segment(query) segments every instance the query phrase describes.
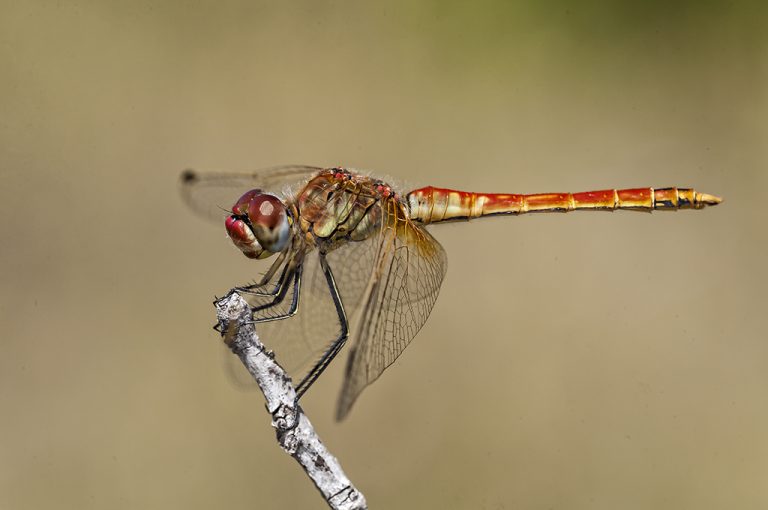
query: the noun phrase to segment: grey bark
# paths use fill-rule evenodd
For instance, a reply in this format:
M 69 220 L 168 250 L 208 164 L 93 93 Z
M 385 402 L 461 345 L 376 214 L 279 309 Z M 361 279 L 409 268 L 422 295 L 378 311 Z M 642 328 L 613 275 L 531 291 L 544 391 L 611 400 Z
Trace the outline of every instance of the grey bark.
M 312 480 L 330 507 L 336 510 L 355 510 L 367 508 L 366 500 L 345 475 L 338 461 L 323 445 L 309 420 L 297 404 L 295 391 L 290 378 L 260 341 L 255 330 L 249 306 L 239 294 L 233 293 L 215 303 L 220 330 L 224 332 L 224 341 L 241 360 L 264 394 L 267 409 L 272 417 L 272 425 L 276 430 L 277 440 L 282 449 L 296 460 Z

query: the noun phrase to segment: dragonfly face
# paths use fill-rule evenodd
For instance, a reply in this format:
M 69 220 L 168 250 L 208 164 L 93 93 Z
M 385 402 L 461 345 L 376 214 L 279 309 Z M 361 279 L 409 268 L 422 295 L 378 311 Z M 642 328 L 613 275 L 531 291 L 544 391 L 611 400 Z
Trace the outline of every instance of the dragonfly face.
M 262 192 L 258 189 L 253 189 L 241 196 L 232 208 L 232 215 L 226 219 L 225 224 L 229 237 L 233 242 L 247 257 L 255 259 L 263 259 L 281 251 L 287 246 L 291 231 L 288 212 L 285 204 L 276 197 Z

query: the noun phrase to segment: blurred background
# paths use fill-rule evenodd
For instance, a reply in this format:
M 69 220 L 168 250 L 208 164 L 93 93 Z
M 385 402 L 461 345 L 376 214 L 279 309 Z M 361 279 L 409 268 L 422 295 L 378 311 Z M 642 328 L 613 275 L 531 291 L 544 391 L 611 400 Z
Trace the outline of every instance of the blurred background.
M 0 290 L 0 509 L 324 508 L 324 504 L 297 464 L 278 449 L 260 393 L 238 390 L 223 368 L 226 352 L 213 329 L 212 298 L 256 276 L 263 267 L 241 256 L 218 227 L 191 215 L 178 196 L 178 175 L 183 168 L 244 171 L 288 162 L 368 168 L 406 188 L 427 185 L 502 192 L 580 191 L 610 187 L 689 186 L 725 197 L 724 205 L 696 212 L 541 215 L 433 227 L 449 255 L 449 270 L 430 320 L 398 362 L 365 392 L 343 424 L 332 420 L 344 362 L 334 364 L 302 402 L 321 436 L 374 508 L 707 509 L 768 507 L 768 343 L 765 197 L 768 124 L 768 11 L 762 2 L 436 2 L 65 2 L 0 0 Z

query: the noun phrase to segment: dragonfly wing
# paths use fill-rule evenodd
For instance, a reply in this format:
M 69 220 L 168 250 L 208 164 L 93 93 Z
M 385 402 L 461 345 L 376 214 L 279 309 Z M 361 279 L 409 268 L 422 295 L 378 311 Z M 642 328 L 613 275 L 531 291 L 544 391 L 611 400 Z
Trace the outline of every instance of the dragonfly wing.
M 275 354 L 276 359 L 297 384 L 309 370 L 314 362 L 338 335 L 339 327 L 337 315 L 325 282 L 324 276 L 319 266 L 317 252 L 309 252 L 304 255 L 298 309 L 295 315 L 277 320 L 258 323 L 256 327 L 260 339 L 265 346 Z M 266 309 L 254 312 L 254 319 L 263 319 L 288 314 L 295 289 L 291 281 L 291 287 L 282 302 Z M 239 375 L 233 379 L 240 385 L 254 386 L 236 358 L 231 356 L 235 366 L 231 371 Z M 275 299 L 271 297 L 257 296 L 244 292 L 240 293 L 252 307 L 263 306 Z
M 287 186 L 300 184 L 319 171 L 319 167 L 296 165 L 266 168 L 252 172 L 234 173 L 220 172 L 199 172 L 192 170 L 185 170 L 181 175 L 180 181 L 181 195 L 186 204 L 198 215 L 215 222 L 220 223 L 225 216 L 229 215 L 231 206 L 242 194 L 251 189 L 257 188 L 281 195 Z
M 424 228 L 411 222 L 397 201 L 393 200 L 385 203 L 386 212 L 381 234 L 373 240 L 376 244 L 374 268 L 370 274 L 367 298 L 360 316 L 347 364 L 346 373 L 337 408 L 337 420 L 341 420 L 347 415 L 355 401 L 364 388 L 378 378 L 385 369 L 395 361 L 426 321 L 436 300 L 447 266 L 447 259 L 444 249 Z
M 303 271 L 298 312 L 293 317 L 258 324 L 257 328 L 261 341 L 274 352 L 277 360 L 289 374 L 295 383 L 299 383 L 336 339 L 341 330 L 336 309 L 330 294 L 327 282 L 319 263 L 319 257 L 315 251 L 304 254 Z M 343 245 L 327 254 L 327 260 L 332 269 L 348 316 L 352 317 L 365 301 L 366 288 L 376 255 L 371 242 L 351 242 Z M 227 371 L 237 386 L 255 386 L 235 356 L 229 356 Z M 287 312 L 291 302 L 293 288 L 281 304 L 261 313 L 273 316 Z M 269 298 L 253 296 L 243 293 L 243 297 L 253 306 L 263 305 Z M 273 279 L 275 284 L 280 272 Z

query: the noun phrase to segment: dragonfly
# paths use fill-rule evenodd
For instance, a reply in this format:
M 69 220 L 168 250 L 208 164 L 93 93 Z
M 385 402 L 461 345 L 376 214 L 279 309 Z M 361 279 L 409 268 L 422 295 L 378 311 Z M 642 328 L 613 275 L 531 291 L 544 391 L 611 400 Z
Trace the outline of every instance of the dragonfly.
M 680 187 L 615 189 L 570 193 L 510 194 L 469 192 L 429 186 L 403 193 L 373 175 L 341 167 L 284 166 L 246 173 L 202 173 L 187 169 L 181 176 L 182 196 L 189 206 L 201 215 L 222 221 L 233 244 L 249 259 L 274 259 L 260 278 L 232 289 L 248 301 L 254 323 L 263 323 L 261 333 L 293 379 L 300 381 L 296 388 L 298 399 L 303 396 L 349 341 L 350 347 L 336 411 L 337 420 L 345 419 L 361 392 L 398 358 L 425 323 L 435 303 L 447 269 L 446 251 L 425 227 L 432 224 L 465 221 L 494 216 L 549 212 L 634 210 L 641 211 L 700 209 L 721 203 L 719 197 Z

